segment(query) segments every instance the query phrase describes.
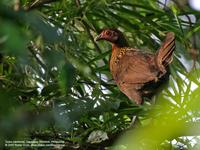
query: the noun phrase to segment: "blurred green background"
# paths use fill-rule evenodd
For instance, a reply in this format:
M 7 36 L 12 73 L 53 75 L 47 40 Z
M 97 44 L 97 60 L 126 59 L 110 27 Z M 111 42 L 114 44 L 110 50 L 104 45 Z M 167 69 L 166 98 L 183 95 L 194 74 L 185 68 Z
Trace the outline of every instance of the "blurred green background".
M 4 147 L 5 141 L 61 140 L 65 142 L 65 147 L 40 147 L 40 149 L 92 149 L 143 150 L 183 150 L 187 149 L 196 150 L 200 149 L 200 67 L 199 63 L 200 39 L 200 12 L 191 7 L 191 1 L 181 0 L 98 0 L 0 0 L 0 149 L 39 149 L 39 147 Z M 141 106 L 137 106 L 119 91 L 112 79 L 108 65 L 111 52 L 111 45 L 106 42 L 95 43 L 94 39 L 101 29 L 107 27 L 114 27 L 119 29 L 124 33 L 132 47 L 136 47 L 148 51 L 155 52 L 168 31 L 174 32 L 176 36 L 176 48 L 173 62 L 170 66 L 171 74 L 169 84 L 149 102 Z M 135 127 L 129 130 L 133 115 L 138 115 Z

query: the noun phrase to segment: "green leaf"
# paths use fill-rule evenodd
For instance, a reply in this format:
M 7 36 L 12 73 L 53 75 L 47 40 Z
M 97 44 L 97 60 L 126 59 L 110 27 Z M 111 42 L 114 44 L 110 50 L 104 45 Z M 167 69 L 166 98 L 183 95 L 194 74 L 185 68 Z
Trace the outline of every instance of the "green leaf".
M 59 80 L 59 84 L 61 88 L 64 93 L 66 92 L 68 93 L 73 85 L 75 80 L 76 74 L 75 69 L 71 64 L 67 63 L 63 66 L 58 78 Z

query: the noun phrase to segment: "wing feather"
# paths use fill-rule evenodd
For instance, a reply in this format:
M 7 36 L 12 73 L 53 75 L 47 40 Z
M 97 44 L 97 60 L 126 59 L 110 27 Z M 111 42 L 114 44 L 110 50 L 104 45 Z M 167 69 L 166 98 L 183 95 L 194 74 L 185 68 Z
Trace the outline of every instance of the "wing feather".
M 154 67 L 154 55 L 147 53 L 143 53 L 140 51 L 133 51 L 126 53 L 120 61 L 119 66 L 118 73 L 117 71 L 119 82 L 121 82 L 133 84 L 140 84 L 152 81 L 153 80 L 155 80 L 157 73 L 156 69 Z

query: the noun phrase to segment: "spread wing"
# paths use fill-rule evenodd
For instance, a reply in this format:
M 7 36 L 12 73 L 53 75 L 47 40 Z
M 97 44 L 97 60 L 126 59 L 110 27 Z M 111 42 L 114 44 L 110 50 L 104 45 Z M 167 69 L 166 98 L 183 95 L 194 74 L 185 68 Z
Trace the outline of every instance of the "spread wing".
M 119 68 L 117 72 L 117 78 L 118 82 L 140 84 L 149 82 L 156 79 L 158 72 L 155 67 L 154 55 L 149 53 L 142 53 L 141 51 L 137 50 L 135 52 L 134 48 L 133 50 L 127 51 L 126 53 L 121 59 L 119 63 Z

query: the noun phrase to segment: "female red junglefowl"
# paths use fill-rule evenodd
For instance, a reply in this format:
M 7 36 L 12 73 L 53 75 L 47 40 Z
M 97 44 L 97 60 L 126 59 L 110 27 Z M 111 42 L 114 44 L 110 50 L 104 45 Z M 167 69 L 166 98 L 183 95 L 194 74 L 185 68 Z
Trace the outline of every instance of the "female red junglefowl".
M 134 100 L 138 104 L 142 104 L 143 100 L 143 97 L 151 98 L 157 89 L 164 83 L 168 80 L 169 74 L 169 68 L 168 66 L 171 62 L 173 58 L 173 52 L 175 49 L 175 35 L 171 32 L 167 33 L 166 37 L 160 48 L 159 48 L 155 54 L 147 53 L 141 50 L 129 47 L 128 43 L 125 38 L 123 34 L 119 30 L 115 29 L 105 29 L 97 36 L 96 41 L 100 40 L 104 40 L 108 41 L 112 43 L 112 54 L 110 60 L 110 70 L 112 74 L 113 78 L 120 89 L 125 95 L 129 97 L 129 99 Z

